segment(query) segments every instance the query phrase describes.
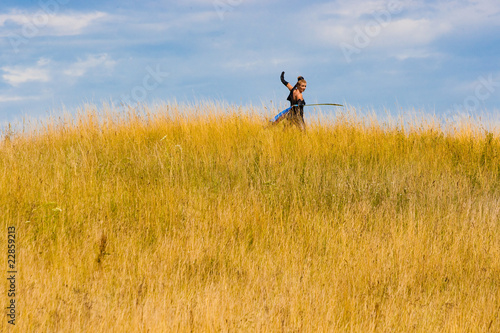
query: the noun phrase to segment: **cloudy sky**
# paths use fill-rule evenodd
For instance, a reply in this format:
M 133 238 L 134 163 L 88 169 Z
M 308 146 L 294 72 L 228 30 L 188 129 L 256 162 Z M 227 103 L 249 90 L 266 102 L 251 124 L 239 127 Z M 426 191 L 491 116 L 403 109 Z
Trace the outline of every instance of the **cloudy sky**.
M 3 0 L 0 7 L 0 122 L 14 121 L 25 115 L 40 117 L 52 112 L 71 111 L 86 103 L 101 105 L 107 100 L 117 104 L 154 103 L 162 101 L 194 102 L 207 99 L 238 104 L 268 105 L 286 102 L 287 91 L 278 78 L 282 70 L 293 84 L 299 74 L 308 80 L 305 102 L 344 102 L 361 108 L 384 109 L 422 109 L 429 113 L 444 114 L 461 110 L 500 110 L 500 0 L 368 0 L 307 1 L 283 0 L 222 0 L 144 1 Z

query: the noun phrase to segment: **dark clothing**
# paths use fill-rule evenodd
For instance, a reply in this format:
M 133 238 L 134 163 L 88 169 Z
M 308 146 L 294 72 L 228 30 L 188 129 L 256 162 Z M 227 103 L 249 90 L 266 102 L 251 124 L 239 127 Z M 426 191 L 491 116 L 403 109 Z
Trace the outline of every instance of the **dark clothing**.
M 287 98 L 288 101 L 290 101 L 292 108 L 288 114 L 287 113 L 287 118 L 289 119 L 291 123 L 297 126 L 301 129 L 305 129 L 305 124 L 303 114 L 303 108 L 305 104 L 306 104 L 304 100 L 295 100 L 293 97 L 293 91 L 297 89 L 296 85 L 290 92 L 288 97 Z

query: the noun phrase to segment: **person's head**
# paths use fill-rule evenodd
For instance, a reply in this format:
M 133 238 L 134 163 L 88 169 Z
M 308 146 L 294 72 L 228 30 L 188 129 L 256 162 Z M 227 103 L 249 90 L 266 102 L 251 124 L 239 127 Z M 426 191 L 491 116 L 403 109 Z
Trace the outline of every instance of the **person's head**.
M 296 85 L 297 88 L 301 93 L 305 91 L 307 84 L 306 80 L 301 76 L 299 76 Z

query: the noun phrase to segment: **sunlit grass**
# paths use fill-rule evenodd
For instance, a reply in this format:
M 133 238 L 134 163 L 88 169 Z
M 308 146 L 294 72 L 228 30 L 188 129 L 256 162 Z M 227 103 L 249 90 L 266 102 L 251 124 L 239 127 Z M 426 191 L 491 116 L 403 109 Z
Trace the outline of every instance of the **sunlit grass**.
M 476 123 L 442 124 L 432 119 L 381 122 L 373 116 L 358 115 L 353 108 L 341 111 L 332 119 L 310 121 L 306 132 L 279 126 L 269 129 L 260 109 L 203 103 L 189 106 L 169 105 L 118 112 L 110 107 L 85 106 L 77 116 L 56 117 L 25 132 L 11 133 L 0 145 L 0 198 L 2 231 L 11 225 L 17 226 L 18 270 L 18 318 L 16 329 L 20 332 L 86 331 L 91 332 L 243 331 L 434 332 L 471 331 L 500 331 L 500 141 L 497 133 L 489 133 Z M 7 330 L 7 320 L 3 318 L 0 330 Z M 6 268 L 6 254 L 0 264 Z

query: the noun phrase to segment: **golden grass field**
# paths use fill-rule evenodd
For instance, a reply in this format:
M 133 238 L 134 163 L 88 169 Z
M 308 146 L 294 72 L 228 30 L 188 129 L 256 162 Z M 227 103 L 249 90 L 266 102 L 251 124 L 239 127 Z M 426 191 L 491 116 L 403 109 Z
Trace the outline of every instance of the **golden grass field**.
M 380 122 L 375 117 L 358 115 L 353 108 L 341 109 L 331 120 L 309 120 L 307 132 L 280 126 L 267 129 L 262 110 L 209 103 L 193 105 L 169 105 L 119 112 L 109 107 L 84 106 L 77 116 L 53 117 L 28 130 L 9 133 L 0 142 L 1 237 L 4 250 L 0 262 L 3 271 L 2 308 L 7 307 L 7 226 L 16 226 L 17 276 L 17 326 L 10 326 L 4 314 L 0 326 L 1 332 L 384 332 L 500 332 L 500 141 L 498 133 L 490 133 L 473 123 L 443 125 L 431 119 L 414 119 L 409 124 Z

